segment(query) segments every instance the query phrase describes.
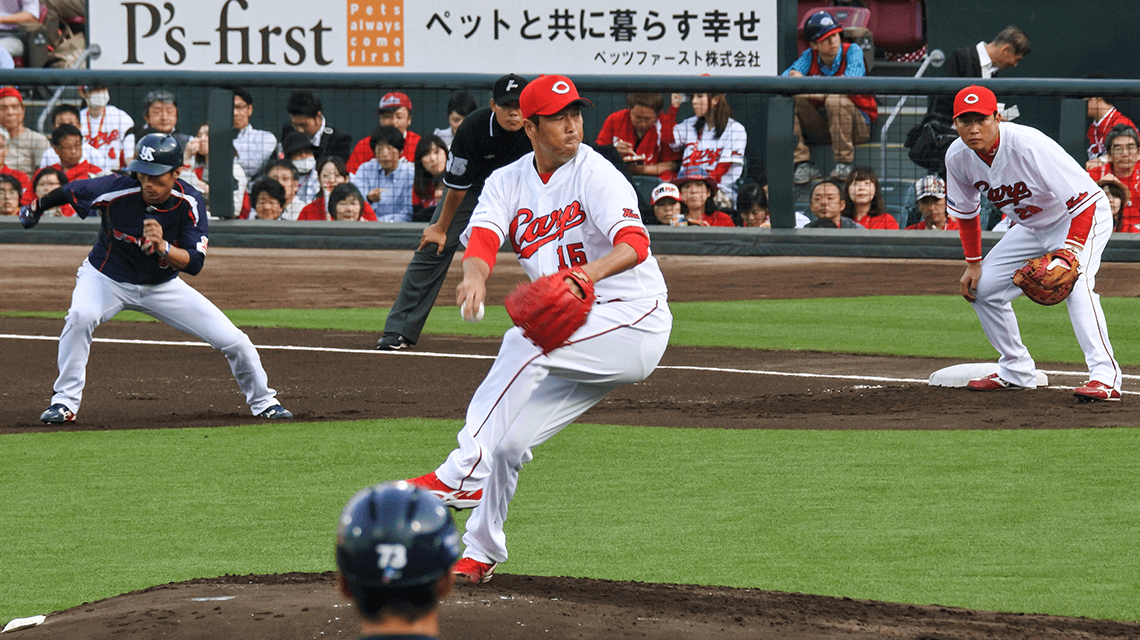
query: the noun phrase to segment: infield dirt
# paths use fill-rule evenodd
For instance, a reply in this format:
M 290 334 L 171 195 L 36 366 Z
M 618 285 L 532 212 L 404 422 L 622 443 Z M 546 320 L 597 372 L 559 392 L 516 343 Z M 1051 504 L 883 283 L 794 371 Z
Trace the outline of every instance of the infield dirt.
M 1082 405 L 1063 389 L 1033 391 L 1033 412 L 1021 394 L 976 394 L 922 384 L 932 371 L 958 361 L 816 353 L 670 347 L 659 370 L 642 384 L 621 388 L 581 418 L 584 422 L 670 427 L 756 429 L 1010 429 L 1140 425 L 1140 402 Z M 506 564 L 488 585 L 461 586 L 443 607 L 444 638 L 898 638 L 1140 637 L 1140 624 L 1030 615 L 1018 615 L 716 587 L 611 582 L 583 579 L 510 575 Z M 24 638 L 221 637 L 266 638 L 356 637 L 356 618 L 335 594 L 328 574 L 294 574 L 282 576 L 226 576 L 152 588 L 53 614 L 44 625 L 20 633 Z M 468 398 L 491 361 L 421 358 L 370 351 L 376 334 L 265 329 L 247 329 L 255 344 L 336 347 L 362 352 L 313 355 L 269 349 L 260 351 L 272 384 L 300 421 L 401 417 L 462 418 Z M 253 422 L 221 356 L 208 350 L 188 359 L 185 346 L 147 346 L 147 359 L 185 363 L 176 376 L 142 366 L 138 345 L 96 343 L 88 370 L 89 384 L 76 430 L 207 427 Z M 930 261 L 662 256 L 671 301 L 762 299 L 906 294 L 911 295 L 955 294 L 962 267 L 958 261 Z M 388 307 L 394 299 L 411 252 L 321 251 L 215 248 L 200 276 L 186 279 L 222 308 L 278 308 Z M 75 246 L 4 245 L 5 265 L 0 270 L 0 310 L 66 310 L 76 270 L 88 248 Z M 55 341 L 3 340 L 2 374 L 24 381 L 0 394 L 0 433 L 54 430 L 37 422 L 55 375 Z M 1140 265 L 1111 263 L 1102 267 L 1097 288 L 1105 296 L 1140 296 Z M 500 340 L 425 335 L 414 351 L 494 355 Z M 183 341 L 186 336 L 164 325 L 113 322 L 98 328 L 97 337 Z M 0 334 L 59 336 L 62 320 L 0 318 Z M 489 297 L 500 300 L 524 275 L 512 259 L 499 264 Z M 813 378 L 684 370 L 680 365 L 822 374 Z M 861 384 L 833 375 L 873 375 L 915 382 Z M 440 304 L 449 305 L 459 273 L 457 260 L 444 286 Z

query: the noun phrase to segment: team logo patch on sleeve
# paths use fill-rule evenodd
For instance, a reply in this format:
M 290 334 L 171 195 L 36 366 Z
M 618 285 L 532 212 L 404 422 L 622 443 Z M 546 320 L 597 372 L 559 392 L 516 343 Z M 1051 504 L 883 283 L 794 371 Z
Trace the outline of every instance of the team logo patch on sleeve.
M 623 214 L 622 212 L 623 217 L 636 219 L 640 219 L 640 215 L 629 208 L 623 208 Z

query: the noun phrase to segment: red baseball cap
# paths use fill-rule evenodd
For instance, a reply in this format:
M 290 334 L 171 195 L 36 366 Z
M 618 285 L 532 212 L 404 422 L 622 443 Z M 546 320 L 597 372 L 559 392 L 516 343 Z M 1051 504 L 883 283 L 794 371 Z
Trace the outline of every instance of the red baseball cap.
M 573 104 L 584 106 L 593 106 L 590 101 L 579 96 L 575 86 L 569 78 L 559 75 L 543 75 L 528 83 L 521 93 L 519 100 L 523 118 L 529 118 L 533 115 L 553 115 Z
M 22 104 L 23 100 L 21 93 L 15 87 L 6 86 L 0 89 L 0 98 L 13 97 L 17 98 Z
M 390 92 L 383 96 L 379 103 L 378 112 L 384 112 L 394 110 L 403 107 L 407 108 L 409 112 L 412 111 L 412 103 L 406 94 L 399 92 Z
M 956 118 L 965 113 L 977 113 L 988 116 L 997 111 L 997 102 L 995 94 L 987 88 L 975 85 L 970 85 L 957 93 L 954 103 L 953 116 Z

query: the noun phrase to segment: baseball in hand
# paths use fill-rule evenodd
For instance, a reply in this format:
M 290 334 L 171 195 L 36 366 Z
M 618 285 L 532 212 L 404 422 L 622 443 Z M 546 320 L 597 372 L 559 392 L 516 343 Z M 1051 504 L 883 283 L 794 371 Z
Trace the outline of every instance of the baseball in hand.
M 465 313 L 466 305 L 461 305 L 460 308 L 461 317 L 468 322 L 479 322 L 484 318 L 485 308 L 484 304 L 480 303 L 479 307 L 474 316 L 472 317 L 467 317 Z

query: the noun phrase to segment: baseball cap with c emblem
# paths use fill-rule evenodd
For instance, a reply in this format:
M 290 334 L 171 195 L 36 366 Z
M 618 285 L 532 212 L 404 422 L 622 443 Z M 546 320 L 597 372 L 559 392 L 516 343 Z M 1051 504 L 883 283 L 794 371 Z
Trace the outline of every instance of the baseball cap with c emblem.
M 975 85 L 971 85 L 958 92 L 954 102 L 953 116 L 956 118 L 965 113 L 977 113 L 987 116 L 992 114 L 998 110 L 996 97 L 994 93 L 987 88 Z
M 572 81 L 568 77 L 557 75 L 543 75 L 527 84 L 520 95 L 520 107 L 524 118 L 529 118 L 533 115 L 553 115 L 573 104 L 577 104 L 581 106 L 593 106 L 590 101 L 580 97 Z

